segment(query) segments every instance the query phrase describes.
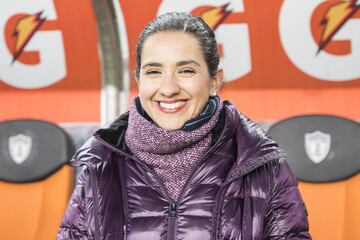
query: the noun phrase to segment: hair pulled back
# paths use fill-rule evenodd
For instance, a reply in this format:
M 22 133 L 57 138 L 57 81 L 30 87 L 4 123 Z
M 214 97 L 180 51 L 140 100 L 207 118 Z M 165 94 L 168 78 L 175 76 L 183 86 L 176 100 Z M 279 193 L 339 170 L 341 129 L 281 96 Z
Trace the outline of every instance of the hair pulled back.
M 210 27 L 206 24 L 202 18 L 187 13 L 179 12 L 173 12 L 164 14 L 156 18 L 148 24 L 140 35 L 137 42 L 136 51 L 136 76 L 139 80 L 140 69 L 141 65 L 141 55 L 143 48 L 144 43 L 150 36 L 160 32 L 183 32 L 188 33 L 195 37 L 198 41 L 200 45 L 203 56 L 207 65 L 210 76 L 213 77 L 215 76 L 218 68 L 219 62 L 219 57 L 217 49 L 217 44 L 214 33 Z

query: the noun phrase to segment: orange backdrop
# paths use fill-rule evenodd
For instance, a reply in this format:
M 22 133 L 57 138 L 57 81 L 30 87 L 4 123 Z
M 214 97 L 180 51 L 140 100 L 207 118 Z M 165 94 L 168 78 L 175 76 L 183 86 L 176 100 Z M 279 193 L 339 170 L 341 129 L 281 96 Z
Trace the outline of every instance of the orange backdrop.
M 344 2 L 336 0 L 297 1 L 293 0 L 273 0 L 269 1 L 249 0 L 224 1 L 220 0 L 198 1 L 184 0 L 180 1 L 158 0 L 150 1 L 143 0 L 119 1 L 122 12 L 128 39 L 130 61 L 129 70 L 133 72 L 135 65 L 135 41 L 143 27 L 156 16 L 167 11 L 187 11 L 202 16 L 211 22 L 217 36 L 227 81 L 221 93 L 222 99 L 230 99 L 247 115 L 257 121 L 276 120 L 299 114 L 312 113 L 329 113 L 360 120 L 360 113 L 357 108 L 360 102 L 360 74 L 359 29 L 360 11 L 350 5 L 343 9 L 337 8 Z M 0 120 L 15 118 L 39 118 L 56 122 L 73 122 L 100 121 L 100 100 L 101 78 L 95 17 L 91 1 L 87 0 L 72 1 L 68 0 L 29 1 L 21 2 L 22 8 L 8 7 L 15 4 L 20 0 L 15 0 L 8 3 L 0 9 L 0 26 L 3 30 L 0 41 L 1 50 L 11 53 L 13 58 L 6 59 L 0 53 Z M 64 65 L 64 74 L 53 83 L 43 87 L 23 88 L 12 83 L 13 76 L 19 74 L 20 82 L 35 82 L 41 78 L 30 73 L 23 75 L 13 69 L 21 65 L 31 68 L 48 61 L 45 52 L 54 58 L 49 58 L 56 66 Z M 50 46 L 62 45 L 64 57 L 59 57 Z M 134 77 L 131 76 L 131 96 L 137 93 Z M 31 16 L 35 19 L 38 13 L 37 24 L 25 24 L 27 17 Z M 53 30 L 57 32 L 57 42 L 42 34 L 53 34 Z M 304 41 L 302 31 L 309 31 L 309 37 Z M 48 43 L 50 47 L 46 50 L 35 50 Z M 318 47 L 328 40 L 326 46 L 317 53 Z M 317 49 L 310 49 L 311 41 L 317 44 Z M 43 72 L 51 75 L 54 69 L 50 68 Z M 299 58 L 303 53 L 308 60 Z M 51 7 L 55 12 L 55 18 L 51 12 Z M 324 33 L 335 32 L 334 36 Z M 337 74 L 328 74 L 333 70 Z
M 265 1 L 255 0 L 233 1 L 204 1 L 200 4 L 196 1 L 148 1 L 144 0 L 124 1 L 119 0 L 127 30 L 130 55 L 130 65 L 131 71 L 135 66 L 135 45 L 138 35 L 146 24 L 159 14 L 168 11 L 185 11 L 204 16 L 212 10 L 218 9 L 210 21 L 216 21 L 216 15 L 224 14 L 223 20 L 214 25 L 219 44 L 220 53 L 223 60 L 232 57 L 232 66 L 228 68 L 224 65 L 225 74 L 242 68 L 241 57 L 249 50 L 248 62 L 252 67 L 247 73 L 228 79 L 221 93 L 222 99 L 230 99 L 246 114 L 255 120 L 276 120 L 299 114 L 314 113 L 334 114 L 358 120 L 360 116 L 360 111 L 357 110 L 360 103 L 360 73 L 348 80 L 345 73 L 360 68 L 360 52 L 352 49 L 360 42 L 350 38 L 338 40 L 335 34 L 323 49 L 318 53 L 316 48 L 308 57 L 315 64 L 311 71 L 318 72 L 316 64 L 321 64 L 323 77 L 317 77 L 298 66 L 285 48 L 286 43 L 290 30 L 281 30 L 281 25 L 287 25 L 291 27 L 295 34 L 302 29 L 310 31 L 309 44 L 299 38 L 294 44 L 298 55 L 309 51 L 308 46 L 312 40 L 319 46 L 326 38 L 324 31 L 330 27 L 336 30 L 334 22 L 330 22 L 329 11 L 343 1 L 334 1 L 316 0 L 317 4 L 308 15 L 310 19 L 302 18 L 292 20 L 288 17 L 298 12 L 304 15 L 309 9 L 304 1 L 279 0 Z M 340 30 L 349 31 L 359 40 L 360 32 L 351 24 L 360 21 L 360 12 L 354 7 L 353 14 L 341 25 L 341 19 L 337 21 Z M 240 38 L 238 42 L 230 41 L 236 37 L 236 25 L 245 26 L 245 35 L 250 45 L 246 48 Z M 326 73 L 329 69 L 342 64 L 344 68 L 339 68 L 340 76 L 335 80 L 327 79 Z M 351 66 L 340 59 L 351 55 L 359 60 L 358 64 L 353 61 Z M 330 59 L 336 62 L 328 65 L 320 58 L 328 55 Z M 136 84 L 132 81 L 132 95 L 137 93 Z M 328 24 L 320 24 L 324 18 L 329 18 Z M 235 30 L 226 31 L 225 26 L 231 26 Z M 228 53 L 221 50 L 226 49 L 226 45 L 230 45 Z M 292 21 L 296 23 L 290 25 Z
M 75 1 L 69 0 L 42 1 L 44 4 L 34 0 L 27 3 L 18 4 L 9 2 L 0 11 L 9 16 L 2 20 L 4 30 L 1 43 L 2 47 L 14 55 L 17 42 L 22 42 L 25 46 L 19 56 L 13 63 L 6 61 L 0 67 L 0 120 L 16 118 L 38 118 L 55 122 L 65 122 L 100 121 L 100 92 L 101 84 L 100 67 L 98 51 L 98 43 L 95 17 L 91 0 L 79 0 Z M 19 74 L 25 69 L 35 68 L 47 61 L 53 62 L 53 66 L 42 70 L 49 76 L 56 71 L 57 66 L 64 65 L 65 69 L 63 76 L 59 77 L 56 82 L 47 86 L 24 88 L 18 85 L 14 86 L 13 82 L 19 78 L 23 81 L 34 82 L 40 80 L 38 75 L 29 73 Z M 45 20 L 34 32 L 33 24 L 25 25 L 26 17 L 33 16 L 42 11 L 41 18 Z M 39 38 L 43 39 L 42 45 L 50 45 L 48 49 L 36 50 L 37 46 L 32 49 L 27 49 L 32 43 L 39 42 Z M 55 30 L 59 36 L 55 39 L 43 34 L 53 34 Z M 63 57 L 54 48 L 59 46 L 63 53 Z M 51 11 L 55 11 L 57 17 L 52 17 Z M 16 71 L 10 68 L 20 67 Z M 22 35 L 25 40 L 21 40 Z M 31 21 L 36 23 L 40 21 Z

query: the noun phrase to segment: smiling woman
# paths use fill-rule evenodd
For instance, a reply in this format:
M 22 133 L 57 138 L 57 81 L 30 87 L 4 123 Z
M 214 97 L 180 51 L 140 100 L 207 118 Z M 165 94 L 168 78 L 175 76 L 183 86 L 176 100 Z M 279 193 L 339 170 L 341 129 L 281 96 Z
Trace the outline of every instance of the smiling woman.
M 219 62 L 214 33 L 201 18 L 185 13 L 168 13 L 157 18 L 147 25 L 138 40 L 136 76 L 140 95 L 134 99 L 128 112 L 120 116 L 108 126 L 97 131 L 94 135 L 78 152 L 71 162 L 76 166 L 85 165 L 70 201 L 59 231 L 57 239 L 170 239 L 202 240 L 213 239 L 247 240 L 252 239 L 310 239 L 305 207 L 297 187 L 297 182 L 285 160 L 285 154 L 278 146 L 260 127 L 238 111 L 229 101 L 221 101 L 217 94 L 222 84 L 223 70 L 218 68 Z
M 141 66 L 138 78 L 139 94 L 140 101 L 145 111 L 156 124 L 162 128 L 168 130 L 173 130 L 180 129 L 186 121 L 196 117 L 201 112 L 208 101 L 210 95 L 216 95 L 222 81 L 222 70 L 218 70 L 213 78 L 210 75 L 199 42 L 195 37 L 187 33 L 170 31 L 166 32 L 157 33 L 149 37 L 144 44 L 141 56 Z

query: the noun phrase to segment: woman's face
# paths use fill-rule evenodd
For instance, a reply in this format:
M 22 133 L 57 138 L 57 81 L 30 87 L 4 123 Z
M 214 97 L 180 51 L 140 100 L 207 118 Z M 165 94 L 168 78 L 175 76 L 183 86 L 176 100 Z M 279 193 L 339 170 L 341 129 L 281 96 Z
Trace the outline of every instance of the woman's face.
M 219 71 L 215 77 L 211 78 L 198 41 L 195 37 L 187 33 L 179 32 L 160 32 L 149 37 L 144 43 L 141 58 L 140 74 L 138 79 L 139 95 L 142 106 L 146 112 L 159 127 L 168 130 L 175 130 L 181 128 L 186 121 L 197 116 L 205 106 L 208 100 L 209 96 L 214 94 L 218 89 L 222 80 L 222 70 Z

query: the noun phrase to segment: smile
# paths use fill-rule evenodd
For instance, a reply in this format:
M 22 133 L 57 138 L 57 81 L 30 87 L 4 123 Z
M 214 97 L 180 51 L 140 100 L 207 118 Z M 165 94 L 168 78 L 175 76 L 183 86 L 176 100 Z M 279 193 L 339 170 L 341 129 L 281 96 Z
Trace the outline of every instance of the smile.
M 185 107 L 186 103 L 186 101 L 173 101 L 171 102 L 158 102 L 158 104 L 160 111 L 167 113 L 173 113 L 177 112 L 181 110 Z

